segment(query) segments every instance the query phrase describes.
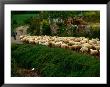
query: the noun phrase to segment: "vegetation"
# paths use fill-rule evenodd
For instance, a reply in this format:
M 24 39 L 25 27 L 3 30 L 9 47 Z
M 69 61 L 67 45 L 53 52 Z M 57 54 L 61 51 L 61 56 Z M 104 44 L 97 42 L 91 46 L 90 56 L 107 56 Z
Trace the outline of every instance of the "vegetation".
M 87 54 L 78 53 L 70 50 L 59 48 L 52 48 L 41 45 L 23 44 L 12 44 L 11 49 L 11 75 L 15 77 L 16 76 L 25 76 L 23 75 L 19 75 L 21 74 L 17 71 L 21 68 L 23 68 L 27 70 L 29 69 L 35 68 L 36 71 L 39 72 L 40 76 L 47 77 L 72 77 L 70 76 L 77 77 L 99 77 L 100 75 L 100 60 L 99 60 L 94 56 Z M 29 27 L 27 30 L 27 34 L 30 35 L 46 35 L 51 36 L 70 37 L 80 37 L 95 38 L 99 38 L 100 40 L 100 12 L 98 11 L 12 11 L 11 14 L 11 32 L 16 31 L 16 28 L 20 26 L 28 25 Z
M 96 38 L 96 37 L 100 38 L 100 29 L 99 25 L 100 19 L 100 12 L 98 11 L 12 11 L 12 31 L 17 27 L 21 25 L 27 25 L 27 24 L 29 25 L 29 29 L 27 30 L 28 34 L 32 35 L 55 35 L 52 33 L 53 28 L 52 30 L 50 27 L 54 22 L 55 22 L 58 29 L 57 34 L 54 34 L 58 36 L 85 36 L 91 38 Z M 91 26 L 90 27 L 79 29 L 82 31 L 77 31 L 79 30 L 71 25 L 69 28 L 68 26 L 66 22 L 67 22 L 68 18 L 70 18 L 78 20 L 80 19 L 79 23 L 80 21 L 83 25 L 83 21 L 84 23 L 88 23 L 86 24 Z M 50 20 L 50 24 L 49 22 Z
M 24 44 L 12 44 L 12 48 L 11 46 L 12 52 L 11 51 L 12 61 L 11 67 L 12 71 L 12 76 L 19 76 L 19 74 L 15 71 L 17 71 L 17 67 L 22 67 L 27 69 L 31 69 L 34 68 L 39 71 L 40 75 L 40 76 L 47 77 L 72 77 L 70 76 L 79 77 L 95 77 L 100 76 L 100 62 L 96 57 L 85 54 L 80 54 L 76 52 L 69 50 L 58 48 L 51 48 L 44 46 L 40 45 Z

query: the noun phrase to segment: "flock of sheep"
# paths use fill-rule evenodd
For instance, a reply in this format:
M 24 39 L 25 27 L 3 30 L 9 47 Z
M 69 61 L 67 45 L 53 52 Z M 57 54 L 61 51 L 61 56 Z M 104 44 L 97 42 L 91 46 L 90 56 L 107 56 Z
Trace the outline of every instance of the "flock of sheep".
M 64 37 L 52 36 L 54 37 L 50 36 L 45 36 L 47 35 L 43 36 L 35 36 L 21 35 L 20 38 L 20 40 L 26 43 L 37 44 L 45 45 L 51 47 L 58 47 L 62 48 L 69 49 L 80 52 L 84 53 L 88 53 L 88 54 L 96 56 L 100 56 L 100 40 L 98 38 L 94 39 L 91 39 L 83 37 Z

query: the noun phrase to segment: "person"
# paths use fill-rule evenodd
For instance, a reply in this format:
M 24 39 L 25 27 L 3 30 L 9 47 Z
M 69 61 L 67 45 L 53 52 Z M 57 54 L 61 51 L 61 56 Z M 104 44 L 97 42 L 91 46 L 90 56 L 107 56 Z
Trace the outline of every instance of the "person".
M 16 39 L 17 32 L 13 32 L 12 35 L 14 38 L 15 41 Z

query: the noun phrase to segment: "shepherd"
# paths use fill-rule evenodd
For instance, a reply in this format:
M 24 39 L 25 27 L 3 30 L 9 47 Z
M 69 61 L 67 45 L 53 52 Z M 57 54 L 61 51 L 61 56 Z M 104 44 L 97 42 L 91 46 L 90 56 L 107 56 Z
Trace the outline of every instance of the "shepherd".
M 12 35 L 14 38 L 15 41 L 16 39 L 17 32 L 12 32 Z

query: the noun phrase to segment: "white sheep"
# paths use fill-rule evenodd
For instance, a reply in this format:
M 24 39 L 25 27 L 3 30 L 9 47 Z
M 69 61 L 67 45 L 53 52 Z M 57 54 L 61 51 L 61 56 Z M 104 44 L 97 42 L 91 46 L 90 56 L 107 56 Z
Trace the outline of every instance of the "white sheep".
M 98 51 L 96 50 L 90 49 L 90 54 L 93 55 L 97 55 L 98 53 Z
M 68 45 L 64 43 L 62 45 L 61 43 L 61 48 L 68 48 Z
M 80 42 L 82 40 L 79 38 L 75 38 L 74 41 L 76 42 Z
M 100 46 L 94 46 L 96 50 L 100 50 Z
M 62 44 L 56 43 L 55 42 L 55 47 L 60 47 L 61 45 Z
M 44 43 L 41 44 L 47 46 L 50 44 L 48 42 L 44 42 Z
M 86 48 L 90 49 L 94 46 L 90 45 L 92 44 L 86 43 L 81 45 L 83 46 L 81 47 L 88 47 Z
M 37 44 L 40 42 L 37 40 L 34 41 L 36 45 Z
M 55 45 L 57 47 L 61 47 L 61 43 L 62 44 L 64 43 L 60 41 L 61 42 L 56 42 Z
M 86 47 L 83 47 L 79 50 L 83 53 L 86 53 L 90 50 Z
M 85 40 L 81 40 L 80 43 L 83 44 L 88 42 Z
M 87 38 L 82 39 L 88 43 L 89 39 Z
M 21 39 L 21 41 L 26 42 L 27 37 L 25 37 Z
M 97 41 L 93 40 L 89 40 L 89 44 L 93 45 L 97 43 Z
M 73 46 L 68 46 L 68 47 L 71 51 L 73 48 Z
M 29 43 L 34 43 L 34 40 L 33 39 L 29 39 Z
M 81 43 L 79 42 L 74 42 L 75 45 L 81 45 Z
M 22 35 L 18 37 L 21 39 L 25 37 L 26 36 Z
M 69 41 L 69 44 L 74 45 L 76 43 L 73 41 Z
M 97 41 L 97 44 L 100 45 L 100 41 Z
M 100 43 L 99 39 L 95 38 L 97 39 L 88 40 L 90 39 L 83 37 L 61 37 L 53 36 L 55 37 L 49 36 L 44 35 L 46 36 L 35 36 L 21 35 L 20 38 L 21 41 L 26 42 L 39 44 L 44 45 L 51 47 L 57 47 L 66 48 L 77 51 L 81 51 L 81 52 L 85 53 L 89 52 L 90 49 L 90 54 L 95 55 L 95 53 L 93 53 L 97 50 L 100 54 Z M 94 49 L 96 50 L 93 50 Z
M 80 48 L 81 50 L 81 45 L 72 45 L 72 49 L 78 51 Z

